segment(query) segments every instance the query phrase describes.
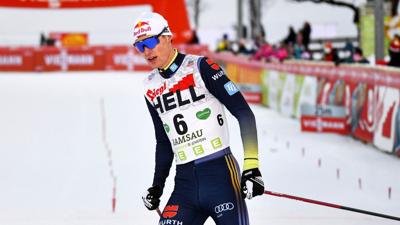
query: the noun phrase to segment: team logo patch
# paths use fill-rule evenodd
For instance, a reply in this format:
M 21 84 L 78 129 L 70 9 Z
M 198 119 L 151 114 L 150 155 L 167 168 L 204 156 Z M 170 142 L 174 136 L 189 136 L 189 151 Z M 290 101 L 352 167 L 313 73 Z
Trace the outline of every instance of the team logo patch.
M 168 125 L 167 124 L 163 124 L 164 128 L 167 134 L 168 132 L 169 134 L 170 129 Z
M 229 202 L 228 203 L 224 203 L 219 205 L 215 207 L 215 213 L 221 213 L 225 211 L 229 211 L 234 209 L 235 208 L 233 203 Z
M 205 120 L 210 116 L 211 112 L 212 111 L 208 108 L 205 109 L 196 113 L 196 117 L 201 120 Z
M 211 143 L 214 149 L 218 149 L 218 148 L 222 147 L 222 142 L 220 138 L 218 138 L 220 137 L 216 138 L 212 140 L 211 139 Z
M 178 66 L 174 63 L 170 66 L 170 70 L 173 72 L 175 72 L 178 68 Z
M 163 218 L 172 218 L 176 216 L 178 212 L 179 208 L 179 205 L 169 205 L 167 206 L 166 206 L 162 214 Z
M 167 86 L 166 87 L 166 82 L 164 82 L 164 84 L 160 87 L 155 89 L 147 90 L 146 94 L 147 96 L 148 97 L 149 97 L 151 101 L 153 101 L 155 97 L 162 95 L 165 90 L 166 90 Z
M 139 21 L 134 27 L 134 36 L 138 37 L 142 36 L 146 34 L 146 32 L 150 32 L 151 30 L 151 29 L 150 25 L 148 21 Z
M 219 70 L 220 69 L 219 65 L 214 62 L 210 59 L 207 59 L 206 61 L 211 67 L 212 68 L 215 70 Z
M 228 94 L 231 96 L 238 92 L 239 92 L 239 90 L 236 86 L 232 81 L 227 82 L 225 85 L 224 83 L 224 87 Z

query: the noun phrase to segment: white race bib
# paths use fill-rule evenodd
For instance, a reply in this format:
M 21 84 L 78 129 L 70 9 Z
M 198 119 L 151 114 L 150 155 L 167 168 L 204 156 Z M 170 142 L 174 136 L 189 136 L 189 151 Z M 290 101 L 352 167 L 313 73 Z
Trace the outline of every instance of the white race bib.
M 145 96 L 153 106 L 158 113 L 163 123 L 164 128 L 172 146 L 177 164 L 183 164 L 206 156 L 226 148 L 229 146 L 229 137 L 224 109 L 224 106 L 209 92 L 204 83 L 197 67 L 197 64 L 201 57 L 195 56 L 187 55 L 176 73 L 170 79 L 164 79 L 155 69 L 152 73 L 145 81 Z

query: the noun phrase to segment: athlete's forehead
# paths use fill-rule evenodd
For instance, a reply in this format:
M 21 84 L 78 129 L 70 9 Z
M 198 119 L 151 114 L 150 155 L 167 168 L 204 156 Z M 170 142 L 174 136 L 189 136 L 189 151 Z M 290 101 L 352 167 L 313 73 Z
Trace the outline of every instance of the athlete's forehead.
M 134 42 L 136 43 L 144 40 L 151 37 L 156 36 L 154 35 L 143 35 L 143 36 L 136 38 L 138 39 Z

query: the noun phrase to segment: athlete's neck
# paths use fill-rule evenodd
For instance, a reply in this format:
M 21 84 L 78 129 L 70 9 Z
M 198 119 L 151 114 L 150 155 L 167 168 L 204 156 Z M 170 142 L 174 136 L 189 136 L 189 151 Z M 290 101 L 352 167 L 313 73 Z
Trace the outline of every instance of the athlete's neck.
M 175 49 L 174 48 L 174 53 L 172 58 L 166 66 L 162 69 L 158 69 L 158 70 L 162 77 L 166 78 L 167 79 L 173 76 L 178 69 L 181 65 L 185 56 L 185 55 L 180 53 Z
M 172 49 L 174 50 L 170 51 L 169 58 L 168 56 L 167 64 L 162 67 L 162 70 L 167 70 L 173 62 L 177 56 L 178 54 L 177 49 Z

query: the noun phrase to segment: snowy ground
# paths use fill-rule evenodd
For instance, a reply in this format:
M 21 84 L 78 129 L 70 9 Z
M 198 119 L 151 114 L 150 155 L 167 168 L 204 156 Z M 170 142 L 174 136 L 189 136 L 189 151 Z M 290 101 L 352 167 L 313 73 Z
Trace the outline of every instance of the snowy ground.
M 140 196 L 151 182 L 154 163 L 154 145 L 153 128 L 143 99 L 141 81 L 145 74 L 133 73 L 94 72 L 90 73 L 48 73 L 44 74 L 18 73 L 0 73 L 0 224 L 11 225 L 131 225 L 157 224 L 158 219 L 156 213 L 147 211 L 142 205 Z M 298 121 L 282 117 L 275 112 L 259 106 L 252 106 L 257 118 L 259 135 L 261 168 L 268 190 L 275 191 L 344 205 L 392 215 L 400 217 L 400 159 L 380 152 L 349 137 L 326 134 L 301 133 Z M 271 196 L 262 196 L 248 202 L 252 225 L 351 225 L 400 224 L 393 221 Z M 117 210 L 115 214 L 111 213 L 112 180 L 110 174 L 109 158 L 102 135 L 106 131 L 106 140 L 111 149 L 112 167 L 117 177 Z M 232 147 L 239 162 L 243 161 L 241 142 L 237 123 L 233 117 L 229 117 Z M 106 130 L 102 128 L 101 99 L 105 101 Z M 166 193 L 161 201 L 164 205 L 172 187 L 172 179 L 169 179 Z M 392 198 L 388 198 L 388 187 L 392 188 Z M 363 181 L 361 191 L 358 182 L 359 178 Z M 337 179 L 337 169 L 341 171 Z M 206 224 L 211 225 L 210 219 Z

